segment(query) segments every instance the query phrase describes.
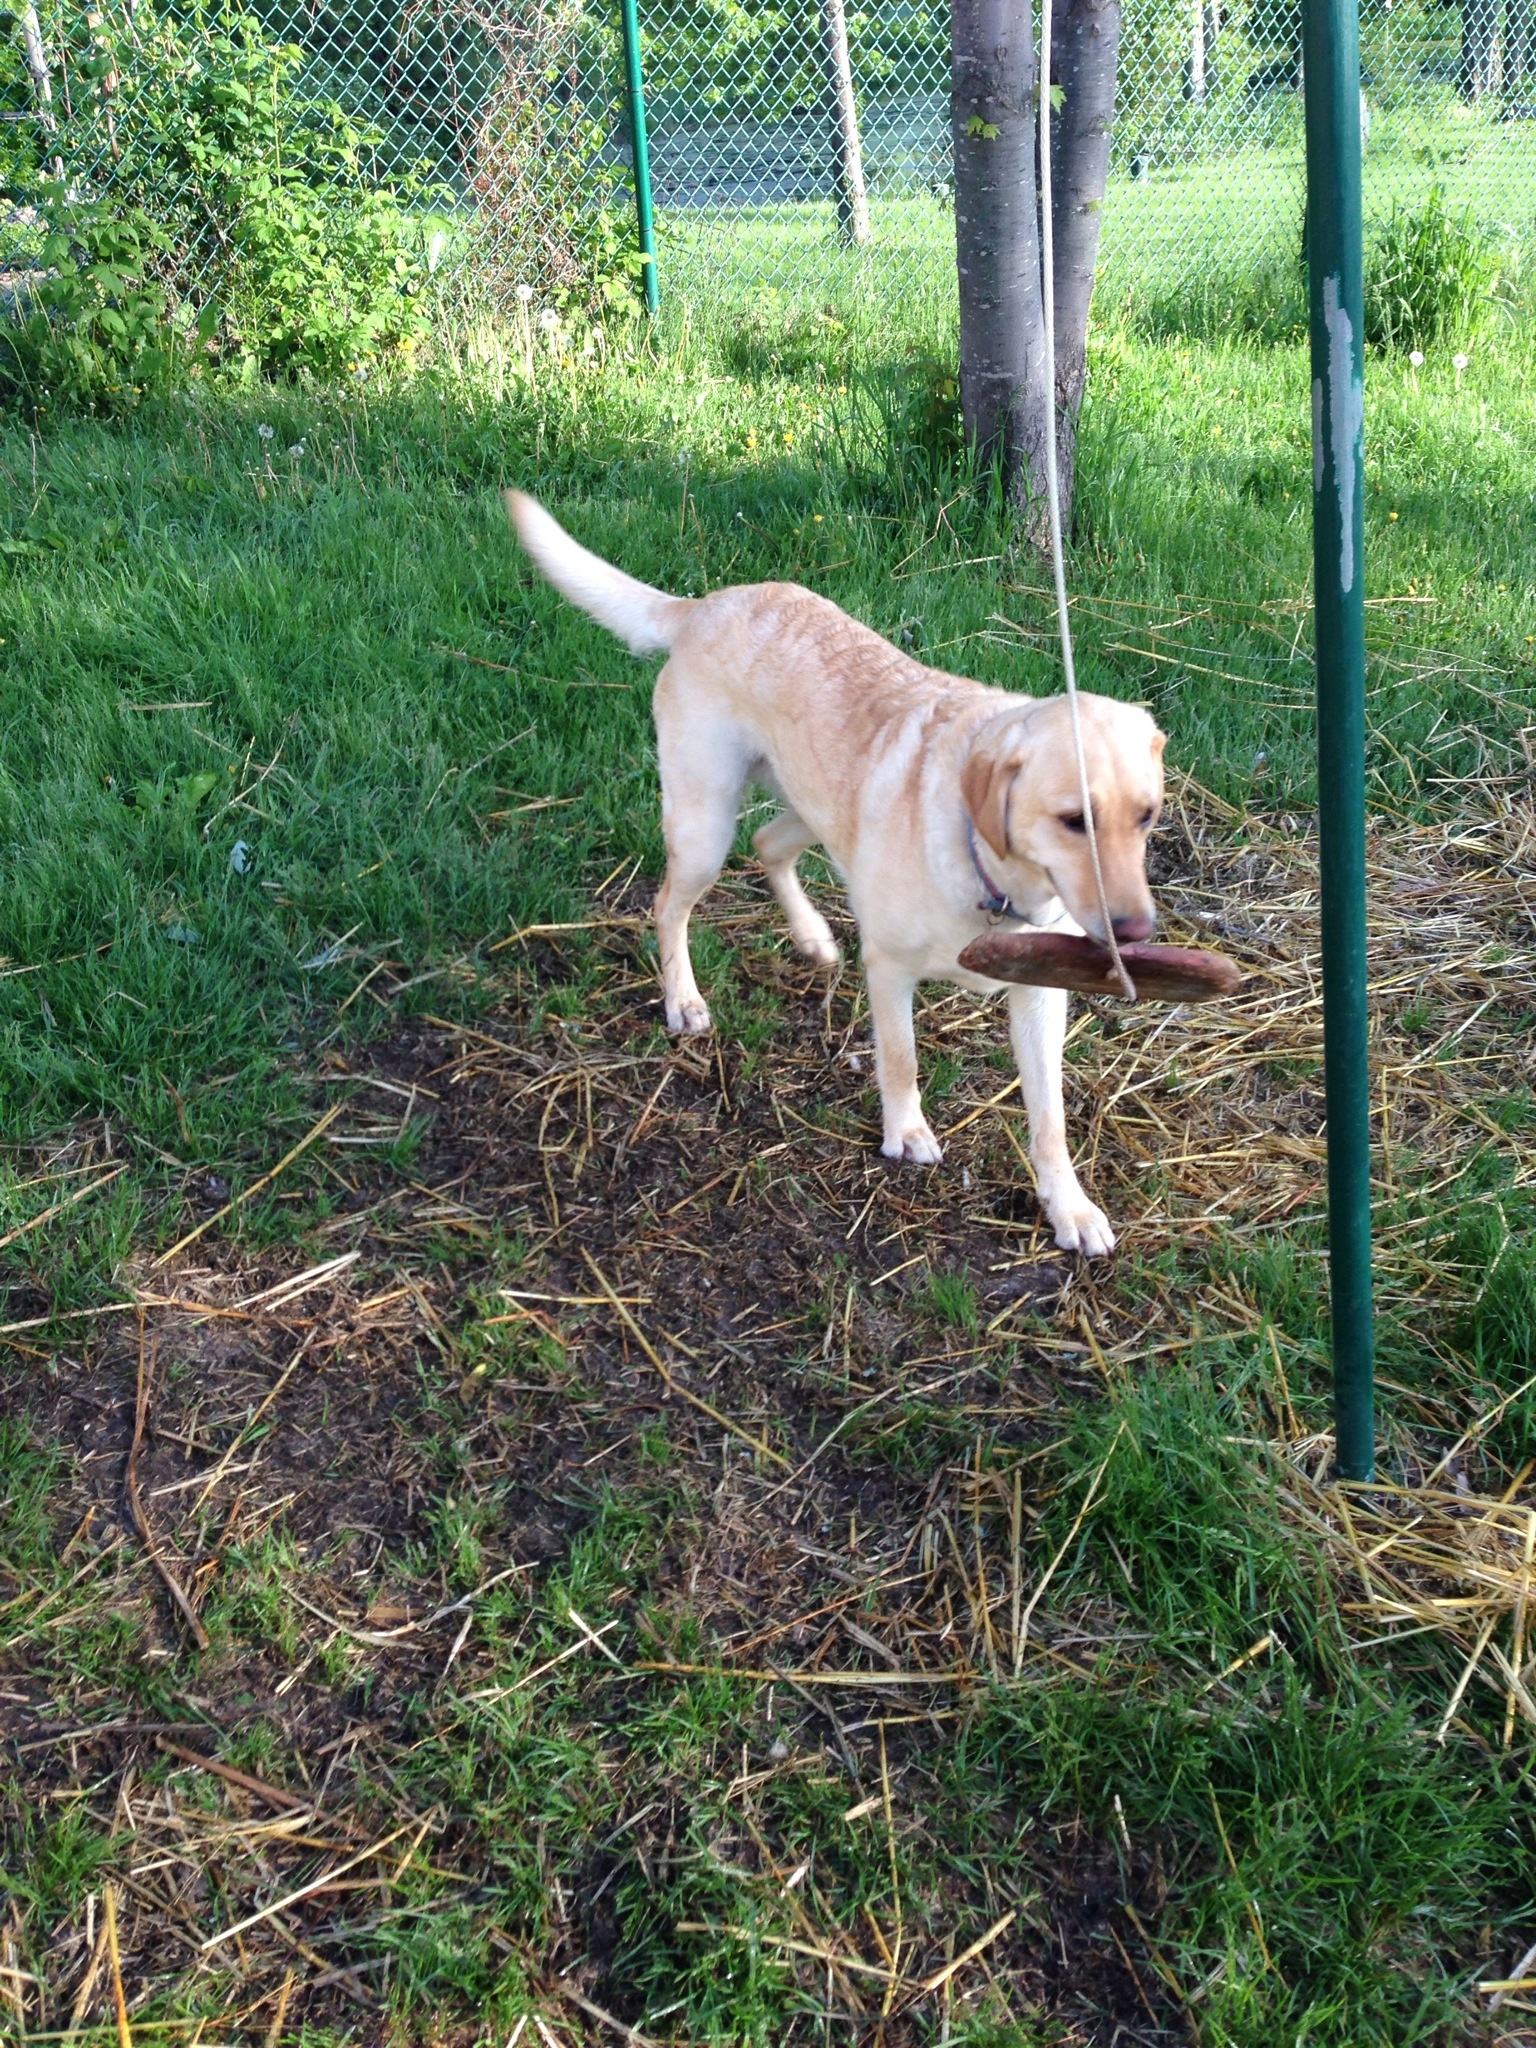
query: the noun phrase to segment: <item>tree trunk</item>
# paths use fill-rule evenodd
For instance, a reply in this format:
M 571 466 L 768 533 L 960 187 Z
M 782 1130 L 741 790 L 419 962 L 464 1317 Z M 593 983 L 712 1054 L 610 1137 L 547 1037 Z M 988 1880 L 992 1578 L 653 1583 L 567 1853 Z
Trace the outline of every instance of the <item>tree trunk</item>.
M 1031 538 L 1038 544 L 1046 531 L 1042 493 L 1047 422 L 1035 166 L 1036 67 L 1029 0 L 952 0 L 952 113 L 957 261 L 959 286 L 961 406 L 967 438 L 980 465 L 998 467 L 1006 495 L 1024 516 Z
M 1058 460 L 1064 524 L 1069 520 L 1074 497 L 1076 432 L 1087 376 L 1086 339 L 1101 231 L 1115 107 L 1118 51 L 1122 21 L 1122 0 L 1068 0 L 1053 26 L 1052 79 L 1062 92 L 1058 112 L 1053 105 L 1052 146 L 1057 436 Z
M 1498 89 L 1498 58 L 1497 45 L 1499 6 L 1497 0 L 1463 0 L 1463 23 L 1461 77 L 1461 93 L 1466 100 L 1474 103 Z
M 1042 546 L 1047 530 L 1044 502 L 1044 433 L 1049 430 L 1044 380 L 1043 310 L 1039 283 L 1039 201 L 1034 102 L 1037 85 L 1029 0 L 953 0 L 952 113 L 961 330 L 961 403 L 968 441 L 982 462 L 998 462 L 1010 501 L 1024 514 L 1029 540 Z M 1053 101 L 1052 146 L 1056 378 L 1054 413 L 1064 522 L 1070 515 L 1074 489 L 1076 427 L 1086 382 L 1086 339 L 1110 153 L 1122 11 L 1121 0 L 1063 0 L 1053 15 L 1052 80 L 1060 95 Z
M 1215 92 L 1218 82 L 1216 68 L 1217 45 L 1223 25 L 1221 0 L 1207 0 L 1203 12 L 1203 32 L 1205 52 L 1207 92 Z
M 1206 96 L 1206 13 L 1204 0 L 1192 0 L 1192 11 L 1190 53 L 1186 67 L 1183 96 L 1187 100 L 1202 103 Z
M 1536 72 L 1536 11 L 1529 0 L 1507 0 L 1503 83 L 1506 94 L 1528 92 Z
M 853 245 L 866 245 L 872 237 L 851 68 L 844 0 L 823 0 L 826 70 L 834 139 L 834 181 L 839 227 L 842 238 Z
M 22 8 L 21 19 L 26 59 L 32 82 L 39 124 L 42 130 L 56 144 L 52 167 L 55 179 L 62 181 L 64 173 L 62 159 L 57 152 L 57 123 L 53 110 L 50 72 L 45 45 L 35 4 L 28 4 Z

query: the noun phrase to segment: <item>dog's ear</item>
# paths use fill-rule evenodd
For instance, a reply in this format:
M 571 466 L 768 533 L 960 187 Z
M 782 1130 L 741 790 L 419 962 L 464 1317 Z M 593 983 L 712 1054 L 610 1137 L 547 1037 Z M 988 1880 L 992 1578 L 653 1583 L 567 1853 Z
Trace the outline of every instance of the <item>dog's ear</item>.
M 1023 763 L 1023 748 L 1018 730 L 1005 728 L 1000 733 L 980 735 L 968 755 L 961 776 L 962 795 L 974 825 L 987 845 L 1001 858 L 1009 859 L 1008 828 L 1008 808 L 1013 782 Z
M 1163 756 L 1166 745 L 1167 735 L 1159 729 L 1154 728 L 1151 743 L 1151 751 L 1154 757 L 1160 760 Z

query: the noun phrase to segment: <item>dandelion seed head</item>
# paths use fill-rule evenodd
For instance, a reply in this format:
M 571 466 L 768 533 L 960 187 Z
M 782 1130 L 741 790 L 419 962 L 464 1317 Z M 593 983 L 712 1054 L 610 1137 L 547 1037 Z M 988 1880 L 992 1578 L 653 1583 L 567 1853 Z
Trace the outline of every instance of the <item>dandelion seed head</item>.
M 1422 367 L 1425 359 L 1423 350 L 1415 349 L 1410 352 L 1409 359 L 1411 365 L 1416 369 Z
M 262 424 L 257 427 L 258 436 L 264 441 L 271 441 L 275 436 L 275 429 L 269 425 Z
M 534 287 L 526 283 L 521 283 L 516 288 L 516 295 L 520 302 L 526 305 L 532 302 L 535 295 Z
M 1465 371 L 1469 365 L 1469 356 L 1464 353 L 1457 353 L 1453 358 L 1453 367 L 1458 372 Z

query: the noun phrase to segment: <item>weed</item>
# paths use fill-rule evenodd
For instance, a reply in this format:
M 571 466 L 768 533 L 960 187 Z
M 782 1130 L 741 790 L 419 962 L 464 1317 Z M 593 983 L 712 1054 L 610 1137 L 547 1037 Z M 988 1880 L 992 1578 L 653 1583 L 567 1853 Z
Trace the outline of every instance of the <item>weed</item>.
M 168 388 L 186 372 L 190 359 L 187 331 L 172 324 L 166 291 L 154 275 L 156 261 L 169 242 L 166 232 L 136 207 L 108 211 L 101 204 L 82 202 L 61 186 L 47 186 L 43 196 L 49 228 L 42 250 L 44 269 L 18 308 L 20 317 L 0 325 L 0 400 L 38 422 L 80 409 L 127 412 L 148 394 Z
M 724 332 L 719 347 L 725 367 L 744 379 L 797 378 L 810 371 L 835 384 L 847 375 L 855 356 L 855 337 L 830 308 L 813 312 L 791 309 L 780 312 L 767 308 L 742 317 Z
M 1503 273 L 1498 243 L 1467 211 L 1450 213 L 1437 186 L 1419 208 L 1396 207 L 1367 251 L 1365 281 L 1365 332 L 1367 341 L 1384 349 L 1429 351 L 1483 338 L 1497 312 Z
M 924 1286 L 914 1297 L 914 1307 L 933 1316 L 939 1322 L 968 1333 L 974 1333 L 978 1326 L 979 1312 L 974 1286 L 963 1273 L 940 1271 L 933 1273 Z

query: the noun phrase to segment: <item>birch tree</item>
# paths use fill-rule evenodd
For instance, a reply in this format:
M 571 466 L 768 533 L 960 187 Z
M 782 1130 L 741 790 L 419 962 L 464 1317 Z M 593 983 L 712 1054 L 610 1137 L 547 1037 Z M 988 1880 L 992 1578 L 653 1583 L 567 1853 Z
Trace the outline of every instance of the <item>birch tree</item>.
M 832 120 L 834 148 L 834 186 L 841 239 L 856 246 L 870 242 L 871 228 L 849 48 L 844 0 L 822 0 L 827 93 Z

